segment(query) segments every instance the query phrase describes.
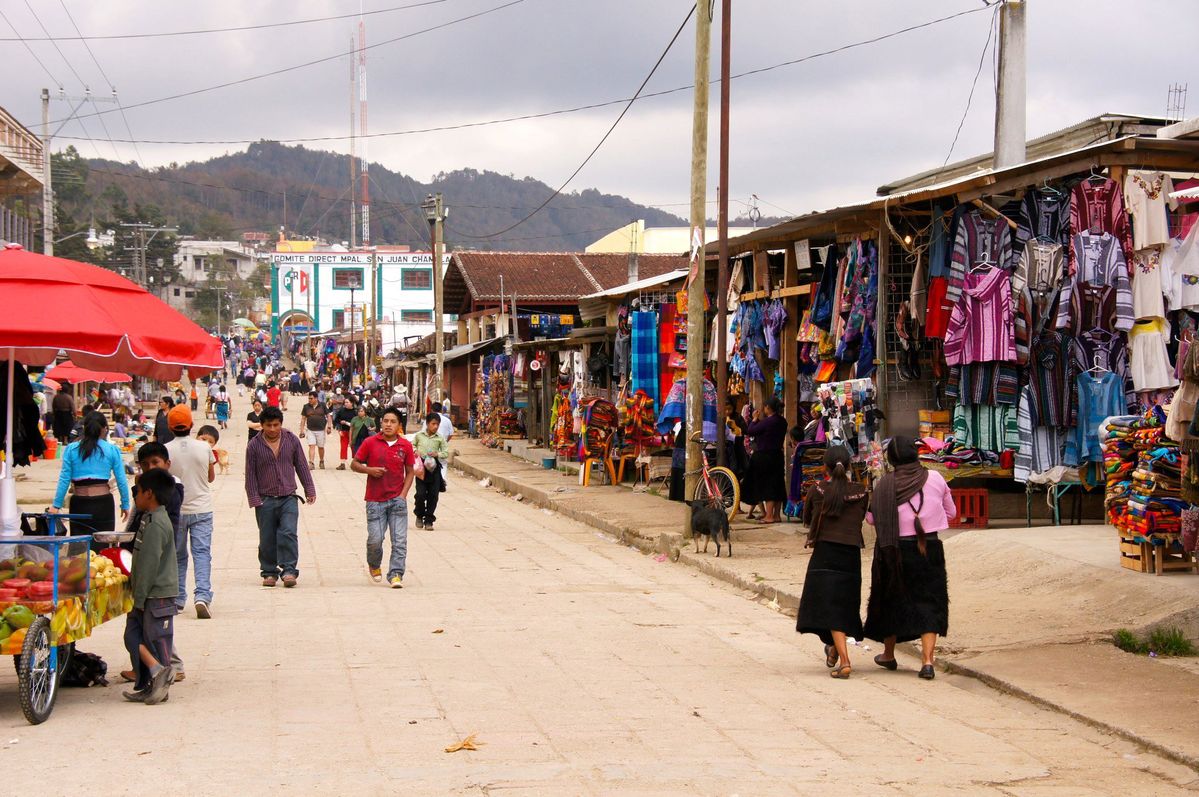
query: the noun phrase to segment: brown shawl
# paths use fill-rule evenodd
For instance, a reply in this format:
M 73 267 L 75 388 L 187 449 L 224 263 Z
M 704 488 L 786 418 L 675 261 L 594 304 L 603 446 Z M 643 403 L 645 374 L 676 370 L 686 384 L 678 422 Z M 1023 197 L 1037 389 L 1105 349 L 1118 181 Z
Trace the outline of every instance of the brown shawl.
M 899 532 L 898 506 L 920 493 L 928 478 L 928 471 L 918 462 L 897 466 L 894 471 L 883 476 L 875 487 L 871 504 L 871 508 L 877 533 L 876 547 L 880 549 L 898 548 Z

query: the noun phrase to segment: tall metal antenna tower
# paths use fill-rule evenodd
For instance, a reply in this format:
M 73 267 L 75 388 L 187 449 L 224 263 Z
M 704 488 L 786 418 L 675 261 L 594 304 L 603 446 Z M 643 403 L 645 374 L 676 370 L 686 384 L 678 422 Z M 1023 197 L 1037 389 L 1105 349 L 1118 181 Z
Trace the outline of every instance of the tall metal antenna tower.
M 356 187 L 358 171 L 356 161 L 356 124 L 358 109 L 357 57 L 355 53 L 351 52 L 350 65 L 350 151 L 349 160 L 350 176 L 349 199 L 349 249 L 356 249 L 357 227 L 356 200 Z M 351 44 L 352 52 L 355 47 L 355 37 L 351 34 Z
M 1180 121 L 1185 118 L 1186 99 L 1188 84 L 1175 83 L 1170 85 L 1168 92 L 1166 115 L 1167 119 L 1174 121 Z
M 366 247 L 371 245 L 370 227 L 370 199 L 368 165 L 368 116 L 367 93 L 366 46 L 365 21 L 360 17 L 358 25 L 358 66 L 359 134 L 362 138 L 361 146 L 362 152 L 359 160 L 360 188 L 361 246 Z

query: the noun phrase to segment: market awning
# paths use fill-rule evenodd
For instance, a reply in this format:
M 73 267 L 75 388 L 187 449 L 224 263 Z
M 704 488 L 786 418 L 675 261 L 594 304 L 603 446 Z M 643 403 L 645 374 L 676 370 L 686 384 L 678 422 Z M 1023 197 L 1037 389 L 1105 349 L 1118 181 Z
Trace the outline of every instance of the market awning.
M 108 383 L 122 383 L 131 382 L 132 378 L 128 373 L 116 372 L 98 371 L 82 368 L 68 360 L 55 366 L 46 372 L 46 376 L 56 380 L 67 381 L 74 384 L 87 382 Z
M 646 278 L 580 297 L 578 301 L 582 321 L 589 321 L 605 318 L 608 306 L 611 302 L 631 294 L 659 287 L 685 278 L 689 272 L 685 270 L 677 270 Z
M 585 327 L 573 330 L 570 336 L 562 338 L 557 338 L 518 342 L 513 344 L 513 350 L 537 350 L 554 351 L 566 349 L 580 348 L 586 344 L 599 343 L 612 339 L 615 335 L 616 328 L 612 327 Z
M 443 362 L 448 362 L 469 356 L 476 352 L 503 342 L 504 338 L 493 338 L 488 340 L 465 344 L 455 347 L 445 352 L 443 358 Z M 425 359 L 434 359 L 436 355 L 428 355 Z

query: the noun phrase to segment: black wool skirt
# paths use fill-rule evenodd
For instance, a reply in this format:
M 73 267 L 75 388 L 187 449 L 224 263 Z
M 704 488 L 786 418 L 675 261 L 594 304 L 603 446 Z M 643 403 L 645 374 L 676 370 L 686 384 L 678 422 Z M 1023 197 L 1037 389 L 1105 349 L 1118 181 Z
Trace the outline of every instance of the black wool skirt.
M 899 578 L 885 565 L 877 551 L 872 567 L 872 579 L 864 631 L 866 638 L 881 642 L 892 635 L 899 642 L 914 640 L 927 632 L 941 636 L 947 635 L 949 605 L 946 567 L 942 541 L 933 533 L 926 537 L 927 555 L 921 555 L 915 538 L 901 538 L 898 543 L 901 571 Z
M 768 450 L 766 451 L 756 451 L 751 455 L 747 473 L 743 482 L 742 502 L 750 505 L 770 501 L 784 502 L 787 498 L 787 490 L 785 480 L 785 464 L 784 455 L 781 450 Z
M 840 631 L 851 637 L 859 639 L 864 635 L 860 613 L 861 593 L 861 552 L 857 546 L 839 543 L 818 541 L 815 545 L 809 563 L 799 606 L 796 631 L 815 634 L 827 645 L 833 644 L 831 631 Z

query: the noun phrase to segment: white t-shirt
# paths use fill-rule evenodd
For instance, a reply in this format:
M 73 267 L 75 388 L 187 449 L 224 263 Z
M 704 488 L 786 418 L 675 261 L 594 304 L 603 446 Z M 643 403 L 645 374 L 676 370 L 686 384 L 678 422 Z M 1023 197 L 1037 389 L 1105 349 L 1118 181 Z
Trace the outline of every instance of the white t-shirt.
M 213 512 L 213 503 L 211 493 L 211 485 L 208 480 L 209 466 L 217 460 L 209 444 L 192 437 L 177 437 L 166 445 L 171 460 L 170 471 L 184 486 L 184 499 L 181 509 L 181 514 L 195 514 Z
M 442 437 L 448 442 L 452 437 L 455 431 L 449 416 L 445 414 L 440 414 L 441 421 L 438 427 L 437 434 Z

